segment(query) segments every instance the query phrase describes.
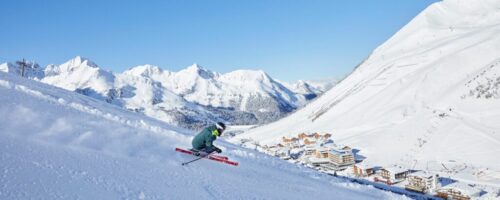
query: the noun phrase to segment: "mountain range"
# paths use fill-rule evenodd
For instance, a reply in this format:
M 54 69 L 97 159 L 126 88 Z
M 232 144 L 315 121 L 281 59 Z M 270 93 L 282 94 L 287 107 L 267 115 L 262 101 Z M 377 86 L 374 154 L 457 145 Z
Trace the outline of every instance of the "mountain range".
M 34 62 L 29 62 L 24 76 L 104 101 L 135 112 L 139 112 L 151 117 L 156 118 L 180 127 L 196 129 L 215 121 L 223 121 L 233 125 L 249 125 L 269 123 L 285 116 L 289 113 L 303 106 L 333 86 L 333 81 L 314 82 L 302 81 L 293 84 L 277 81 L 261 70 L 238 70 L 223 74 L 213 72 L 195 64 L 177 72 L 166 71 L 157 66 L 151 65 L 143 65 L 131 68 L 121 73 L 115 73 L 101 68 L 89 59 L 78 56 L 60 65 L 49 65 L 43 69 Z M 21 73 L 20 68 L 17 64 L 5 63 L 0 65 L 0 71 L 17 74 Z

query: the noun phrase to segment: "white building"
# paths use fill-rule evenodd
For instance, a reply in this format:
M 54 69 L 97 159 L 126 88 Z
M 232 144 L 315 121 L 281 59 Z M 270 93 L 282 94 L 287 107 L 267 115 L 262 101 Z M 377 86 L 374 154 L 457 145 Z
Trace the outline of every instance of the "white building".
M 371 175 L 375 174 L 375 168 L 373 165 L 369 164 L 366 162 L 362 162 L 360 163 L 356 163 L 353 167 L 353 172 L 355 176 L 360 177 L 367 177 Z
M 437 194 L 436 196 L 446 199 L 464 200 L 475 199 L 479 198 L 481 194 L 481 189 L 478 188 L 466 183 L 460 182 L 457 182 L 444 186 L 437 190 Z
M 330 149 L 328 152 L 328 157 L 332 163 L 333 164 L 339 169 L 344 169 L 354 164 L 355 164 L 354 156 L 351 150 L 339 149 Z
M 308 145 L 304 147 L 304 156 L 312 156 L 314 155 L 316 150 L 318 147 L 315 145 Z
M 282 159 L 287 160 L 291 158 L 290 155 L 290 149 L 288 147 L 284 147 L 279 149 L 278 149 L 276 153 L 276 156 L 280 157 Z
M 438 178 L 437 174 L 430 173 L 423 171 L 419 171 L 411 174 L 409 174 L 407 178 L 408 182 L 405 186 L 406 189 L 409 190 L 423 193 L 427 193 L 432 194 L 437 188 L 438 182 Z
M 384 180 L 376 180 L 379 181 L 384 182 L 390 185 L 400 182 L 406 179 L 407 176 L 409 172 L 410 171 L 404 168 L 395 166 L 390 166 L 392 167 L 385 167 L 380 170 L 380 174 Z

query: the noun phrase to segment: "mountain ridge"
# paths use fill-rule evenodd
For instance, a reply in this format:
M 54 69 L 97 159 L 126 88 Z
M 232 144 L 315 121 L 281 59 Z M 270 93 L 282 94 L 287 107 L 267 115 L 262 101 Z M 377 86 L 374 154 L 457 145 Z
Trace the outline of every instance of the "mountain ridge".
M 195 64 L 176 72 L 165 70 L 158 66 L 147 64 L 130 68 L 121 73 L 115 73 L 101 68 L 88 58 L 77 56 L 59 65 L 49 65 L 44 68 L 37 68 L 41 75 L 37 79 L 43 82 L 83 94 L 136 112 L 140 112 L 172 124 L 183 127 L 196 129 L 215 121 L 223 121 L 236 125 L 244 125 L 261 124 L 276 120 L 301 107 L 311 100 L 310 96 L 316 96 L 324 90 L 308 90 L 315 93 L 306 94 L 293 91 L 272 78 L 262 70 L 237 70 L 223 74 L 211 71 L 199 65 Z M 2 64 L 1 70 L 7 72 L 18 74 L 15 70 L 16 66 L 12 64 Z

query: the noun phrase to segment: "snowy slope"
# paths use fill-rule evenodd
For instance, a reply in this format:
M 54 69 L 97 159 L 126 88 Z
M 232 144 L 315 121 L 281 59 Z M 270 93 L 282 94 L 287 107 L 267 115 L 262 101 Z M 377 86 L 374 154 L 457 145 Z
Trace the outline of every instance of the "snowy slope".
M 49 65 L 44 69 L 38 67 L 28 73 L 28 77 L 75 92 L 117 105 L 178 126 L 195 129 L 215 121 L 223 121 L 236 125 L 249 125 L 267 123 L 279 119 L 298 108 L 303 106 L 324 91 L 329 83 L 317 83 L 313 86 L 301 81 L 290 89 L 270 77 L 264 71 L 244 70 L 239 70 L 223 74 L 216 73 L 203 68 L 196 64 L 178 72 L 171 72 L 152 65 L 143 65 L 132 68 L 122 73 L 115 73 L 102 69 L 89 59 L 78 56 L 60 65 Z M 0 71 L 16 74 L 20 74 L 19 66 L 8 63 L 0 64 Z
M 361 150 L 360 154 L 367 157 L 366 162 L 382 166 L 395 164 L 410 168 L 428 170 L 474 182 L 500 185 L 500 163 L 497 159 L 500 148 L 500 106 L 498 91 L 500 81 L 500 1 L 490 0 L 447 0 L 431 5 L 376 50 L 344 80 L 312 103 L 290 116 L 271 124 L 251 130 L 236 137 L 235 142 L 246 137 L 263 143 L 276 143 L 283 135 L 296 135 L 302 132 L 331 132 L 335 141 L 349 145 Z
M 193 158 L 173 151 L 176 146 L 186 147 L 190 145 L 191 133 L 185 130 L 172 127 L 162 122 L 131 112 L 126 111 L 99 100 L 31 80 L 0 72 L 0 166 L 0 199 L 329 199 L 333 198 L 346 199 L 403 199 L 403 197 L 377 190 L 370 187 L 340 182 L 333 178 L 250 150 L 246 150 L 222 141 L 215 142 L 224 149 L 224 153 L 240 163 L 239 168 L 205 160 L 183 167 L 179 163 Z

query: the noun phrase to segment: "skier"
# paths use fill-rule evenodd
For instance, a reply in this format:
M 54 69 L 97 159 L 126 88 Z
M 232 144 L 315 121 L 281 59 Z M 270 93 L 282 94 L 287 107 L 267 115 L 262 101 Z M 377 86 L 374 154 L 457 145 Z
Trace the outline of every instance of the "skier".
M 222 151 L 221 149 L 213 145 L 213 143 L 216 139 L 217 137 L 221 136 L 222 132 L 224 131 L 226 127 L 224 123 L 220 122 L 218 122 L 214 125 L 212 125 L 205 128 L 193 138 L 192 143 L 193 149 L 193 154 L 197 156 L 201 155 L 202 152 L 209 154 L 213 152 L 221 153 Z

